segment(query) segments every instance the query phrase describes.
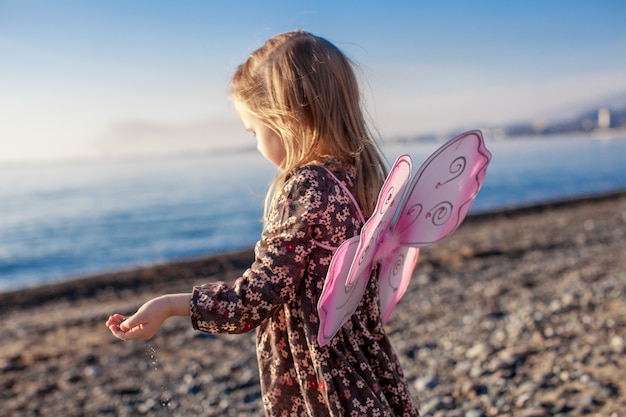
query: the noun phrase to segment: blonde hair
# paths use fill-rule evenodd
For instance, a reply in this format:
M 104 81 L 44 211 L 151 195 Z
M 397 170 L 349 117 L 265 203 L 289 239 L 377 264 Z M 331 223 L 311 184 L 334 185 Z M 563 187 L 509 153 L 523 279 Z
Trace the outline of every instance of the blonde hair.
M 355 185 L 355 197 L 368 217 L 373 211 L 378 193 L 386 174 L 385 162 L 370 135 L 362 110 L 358 83 L 351 61 L 334 45 L 325 39 L 303 31 L 294 31 L 277 35 L 268 40 L 238 67 L 232 78 L 231 98 L 240 102 L 256 117 L 268 125 L 281 138 L 286 155 L 279 172 L 270 188 L 266 202 L 266 210 L 276 191 L 286 180 L 293 169 L 316 160 L 325 155 L 329 155 L 356 168 Z

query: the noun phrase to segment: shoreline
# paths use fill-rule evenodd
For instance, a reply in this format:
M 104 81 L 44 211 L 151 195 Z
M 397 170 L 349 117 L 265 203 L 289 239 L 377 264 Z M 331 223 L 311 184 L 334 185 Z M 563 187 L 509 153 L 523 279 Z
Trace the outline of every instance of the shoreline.
M 162 281 L 179 278 L 171 276 L 171 270 L 183 271 L 188 274 L 209 276 L 233 269 L 245 269 L 253 258 L 253 247 L 239 250 L 215 253 L 193 258 L 166 261 L 135 267 L 125 268 L 66 278 L 31 286 L 0 291 L 0 313 L 17 306 L 46 301 L 58 298 L 75 299 L 83 297 L 92 297 L 99 291 L 111 286 L 121 289 L 131 288 L 147 284 L 154 284 Z M 485 222 L 499 218 L 510 218 L 570 207 L 571 208 L 590 203 L 616 200 L 626 197 L 626 188 L 606 193 L 563 199 L 475 213 L 467 216 L 462 225 Z
M 626 281 L 626 190 L 616 193 L 471 215 L 451 237 L 422 251 L 411 282 L 386 327 L 420 413 L 425 417 L 504 416 L 542 417 L 579 415 L 620 417 L 626 408 Z M 0 416 L 62 415 L 68 417 L 159 415 L 262 416 L 254 332 L 241 335 L 208 335 L 193 331 L 187 318 L 169 318 L 151 341 L 123 342 L 114 338 L 103 324 L 111 313 L 131 314 L 148 299 L 165 293 L 180 292 L 209 280 L 233 281 L 250 265 L 253 255 L 249 250 L 102 274 L 0 294 Z

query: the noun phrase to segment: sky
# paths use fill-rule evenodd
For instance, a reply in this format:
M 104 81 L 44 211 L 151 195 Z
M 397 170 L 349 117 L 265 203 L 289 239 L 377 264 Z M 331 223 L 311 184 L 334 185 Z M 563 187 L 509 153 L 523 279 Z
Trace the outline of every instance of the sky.
M 252 145 L 253 139 L 242 127 L 227 96 L 229 78 L 236 66 L 273 34 L 302 28 L 332 41 L 358 65 L 363 82 L 363 92 L 371 122 L 381 138 L 393 138 L 526 121 L 542 121 L 583 107 L 588 103 L 626 92 L 626 2 L 622 0 L 576 0 L 372 1 L 356 0 L 336 1 L 170 0 L 75 0 L 0 0 L 0 163 L 7 163 L 209 151 L 223 147 Z

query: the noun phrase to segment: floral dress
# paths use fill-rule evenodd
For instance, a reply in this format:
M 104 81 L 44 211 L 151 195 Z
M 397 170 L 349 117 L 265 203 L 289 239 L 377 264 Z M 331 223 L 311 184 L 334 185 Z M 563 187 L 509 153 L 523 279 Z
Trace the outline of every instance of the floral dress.
M 217 281 L 194 288 L 191 304 L 191 315 L 194 328 L 209 333 L 242 333 L 257 328 L 257 352 L 263 401 L 267 416 L 337 416 L 417 416 L 398 360 L 385 333 L 381 320 L 377 279 L 371 277 L 358 309 L 326 346 L 319 346 L 317 336 L 320 322 L 317 307 L 333 252 L 345 239 L 357 235 L 362 225 L 357 209 L 348 190 L 353 188 L 354 169 L 329 158 L 320 162 L 297 168 L 285 183 L 269 211 L 261 238 L 255 246 L 255 262 L 232 287 Z

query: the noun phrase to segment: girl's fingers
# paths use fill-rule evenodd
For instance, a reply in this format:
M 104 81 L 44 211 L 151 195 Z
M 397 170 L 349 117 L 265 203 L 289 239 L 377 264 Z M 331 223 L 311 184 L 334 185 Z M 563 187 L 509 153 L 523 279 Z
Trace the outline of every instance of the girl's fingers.
M 107 323 L 109 322 L 118 321 L 120 322 L 124 320 L 125 318 L 125 317 L 117 313 L 110 316 L 109 317 L 107 321 Z
M 122 317 L 122 319 L 119 324 L 120 330 L 125 331 L 123 332 L 128 332 L 142 326 L 143 323 L 141 322 L 139 318 L 135 317 L 138 315 L 133 315 L 133 316 L 126 318 Z
M 109 329 L 114 336 L 122 340 L 126 340 L 125 333 L 126 332 L 121 331 L 117 325 L 115 324 L 111 324 L 109 327 Z
M 125 340 L 128 338 L 124 337 L 126 332 L 120 328 L 122 324 L 125 320 L 125 317 L 119 314 L 114 314 L 107 319 L 106 325 L 115 337 Z
M 151 332 L 146 328 L 146 324 L 142 323 L 134 323 L 133 316 L 129 317 L 128 319 L 118 314 L 114 314 L 107 319 L 106 325 L 114 336 L 125 341 L 137 339 L 148 339 L 152 336 L 153 332 Z
M 115 315 L 110 316 L 106 322 L 106 326 L 109 327 L 112 325 L 114 325 L 119 326 L 125 319 L 124 317 L 118 314 L 113 314 Z

